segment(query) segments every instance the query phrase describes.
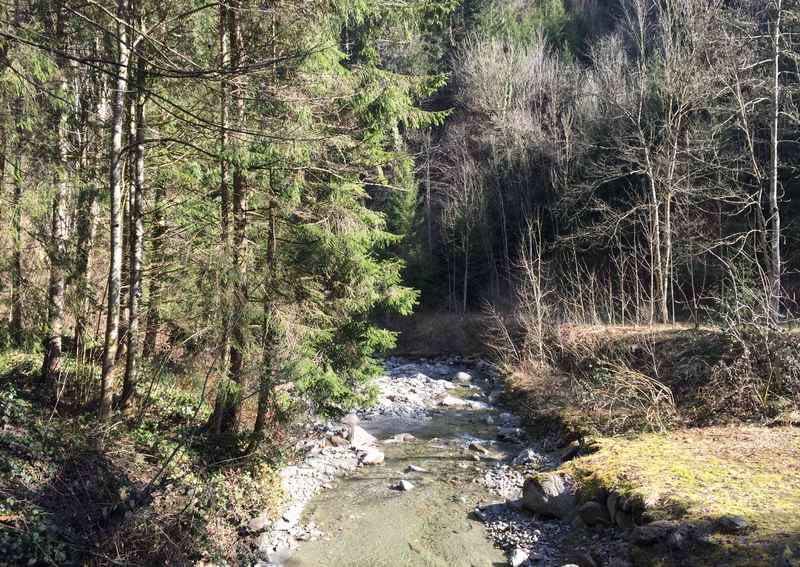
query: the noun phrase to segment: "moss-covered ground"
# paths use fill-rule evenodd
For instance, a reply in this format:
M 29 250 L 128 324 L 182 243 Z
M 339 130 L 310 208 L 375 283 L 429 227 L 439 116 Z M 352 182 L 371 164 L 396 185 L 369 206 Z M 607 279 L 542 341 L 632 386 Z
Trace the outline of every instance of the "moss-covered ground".
M 707 534 L 703 545 L 696 545 L 682 553 L 655 548 L 638 550 L 640 564 L 657 565 L 683 564 L 689 556 L 697 566 L 772 566 L 795 553 L 800 545 L 800 429 L 783 427 L 728 426 L 643 434 L 632 437 L 597 439 L 599 451 L 563 465 L 586 489 L 601 487 L 646 503 L 648 519 L 678 519 Z M 724 516 L 740 516 L 749 526 L 740 533 L 724 533 L 717 521 Z

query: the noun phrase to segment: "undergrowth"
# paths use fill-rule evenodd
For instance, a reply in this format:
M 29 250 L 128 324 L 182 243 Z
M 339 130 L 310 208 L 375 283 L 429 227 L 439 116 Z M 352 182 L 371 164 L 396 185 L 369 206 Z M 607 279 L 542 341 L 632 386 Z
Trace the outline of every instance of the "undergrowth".
M 249 548 L 239 543 L 239 530 L 248 519 L 263 512 L 275 513 L 282 498 L 277 470 L 286 449 L 282 426 L 275 423 L 273 441 L 257 454 L 243 457 L 224 442 L 210 444 L 203 427 L 211 408 L 199 395 L 195 379 L 163 369 L 146 368 L 133 412 L 102 427 L 97 424 L 90 406 L 75 403 L 86 389 L 94 389 L 97 374 L 68 357 L 62 371 L 70 374 L 67 383 L 78 384 L 71 392 L 54 395 L 38 386 L 39 356 L 11 350 L 0 355 L 0 556 L 4 565 L 193 565 L 199 561 L 235 564 L 251 560 Z
M 777 331 L 751 331 L 732 334 L 717 330 L 665 329 L 659 330 L 570 327 L 566 325 L 550 335 L 546 343 L 547 360 L 506 361 L 505 370 L 510 377 L 509 384 L 532 423 L 542 425 L 559 421 L 561 428 L 591 434 L 610 435 L 644 431 L 667 431 L 675 428 L 742 423 L 771 424 L 791 424 L 796 420 L 800 403 L 800 344 L 792 333 Z

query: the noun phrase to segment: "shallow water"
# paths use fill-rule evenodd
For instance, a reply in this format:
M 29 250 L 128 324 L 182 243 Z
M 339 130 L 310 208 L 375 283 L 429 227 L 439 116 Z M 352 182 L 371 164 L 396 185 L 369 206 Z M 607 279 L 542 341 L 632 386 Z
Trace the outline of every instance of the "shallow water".
M 484 445 L 492 451 L 478 463 L 466 445 L 473 439 L 493 439 L 496 429 L 486 424 L 487 411 L 455 410 L 435 413 L 430 420 L 410 420 L 396 417 L 365 420 L 360 424 L 379 439 L 385 439 L 397 433 L 413 432 L 418 441 L 404 444 L 381 444 L 387 460 L 383 466 L 361 468 L 338 480 L 332 489 L 317 496 L 307 507 L 303 520 L 315 522 L 326 535 L 318 541 L 304 543 L 286 565 L 292 567 L 399 567 L 403 566 L 426 567 L 481 567 L 507 565 L 504 555 L 487 540 L 483 525 L 469 516 L 476 505 L 499 500 L 474 480 L 482 475 L 482 471 L 504 456 L 506 448 L 487 441 Z M 401 478 L 411 481 L 416 487 L 407 493 L 392 488 Z M 427 473 L 405 473 L 410 464 L 425 468 Z

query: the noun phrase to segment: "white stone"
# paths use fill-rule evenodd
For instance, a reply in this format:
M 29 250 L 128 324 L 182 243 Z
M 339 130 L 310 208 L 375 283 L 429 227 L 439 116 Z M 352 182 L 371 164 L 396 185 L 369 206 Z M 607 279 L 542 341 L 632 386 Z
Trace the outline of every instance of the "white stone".
M 361 463 L 365 465 L 379 465 L 384 463 L 385 457 L 384 453 L 377 449 L 370 446 L 364 453 L 361 458 Z
M 526 551 L 520 548 L 515 548 L 511 553 L 509 557 L 509 564 L 513 567 L 519 567 L 523 565 L 528 561 L 529 555 Z
M 472 380 L 472 376 L 468 373 L 461 371 L 462 372 L 458 372 L 455 376 L 455 381 L 461 383 L 466 383 L 471 381 Z
M 348 434 L 348 439 L 352 445 L 358 448 L 362 448 L 375 445 L 377 443 L 377 439 L 358 425 L 353 425 Z
M 439 405 L 443 407 L 464 407 L 467 402 L 460 398 L 454 396 L 448 395 L 441 400 L 440 399 Z
M 400 480 L 396 486 L 394 487 L 398 490 L 403 491 L 410 491 L 414 489 L 415 485 L 409 481 L 405 480 Z

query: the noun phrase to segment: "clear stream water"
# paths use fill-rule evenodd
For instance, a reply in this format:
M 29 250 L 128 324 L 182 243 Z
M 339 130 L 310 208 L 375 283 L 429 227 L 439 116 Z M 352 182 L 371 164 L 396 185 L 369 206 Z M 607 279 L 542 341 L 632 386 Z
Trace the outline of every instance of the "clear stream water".
M 487 539 L 483 524 L 470 516 L 476 505 L 500 500 L 475 480 L 498 459 L 506 457 L 506 447 L 488 442 L 483 445 L 492 451 L 479 462 L 474 459 L 475 452 L 466 448 L 470 441 L 477 439 L 492 440 L 497 430 L 486 423 L 486 417 L 495 413 L 491 410 L 434 410 L 431 420 L 395 417 L 380 417 L 362 421 L 361 426 L 381 440 L 399 433 L 412 433 L 418 440 L 404 444 L 381 444 L 387 461 L 381 466 L 359 468 L 348 476 L 338 479 L 333 488 L 319 495 L 306 507 L 304 519 L 315 523 L 325 534 L 321 539 L 303 544 L 287 563 L 287 567 L 446 567 L 482 567 L 508 565 L 504 554 Z M 412 491 L 402 492 L 392 487 L 401 479 L 409 480 L 416 486 Z M 405 472 L 410 464 L 428 469 L 427 473 Z

